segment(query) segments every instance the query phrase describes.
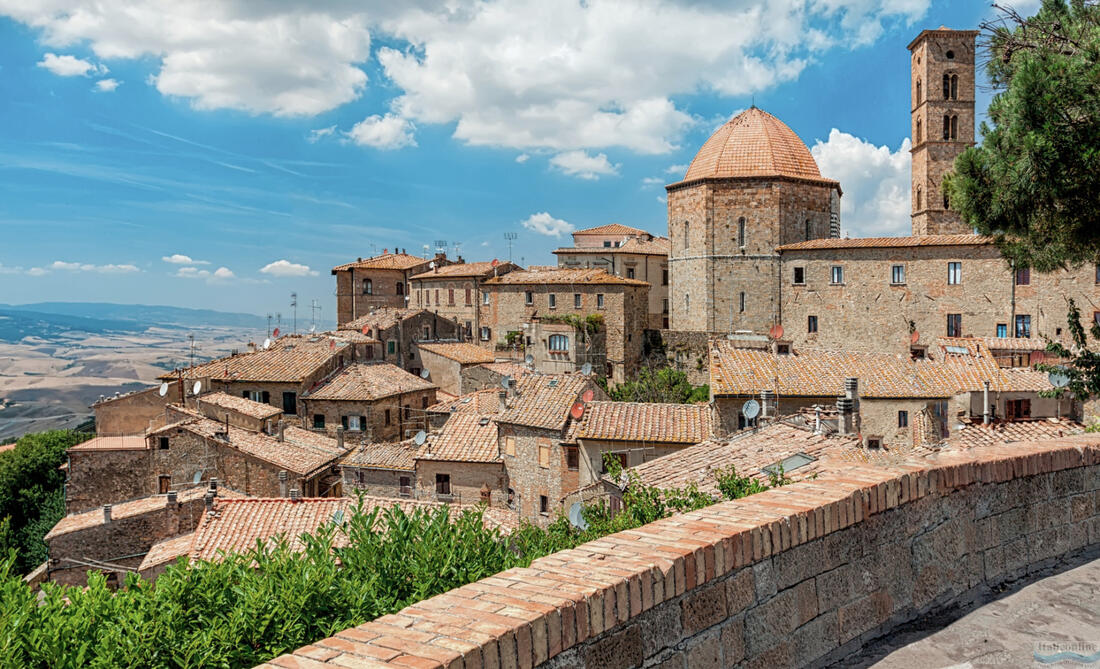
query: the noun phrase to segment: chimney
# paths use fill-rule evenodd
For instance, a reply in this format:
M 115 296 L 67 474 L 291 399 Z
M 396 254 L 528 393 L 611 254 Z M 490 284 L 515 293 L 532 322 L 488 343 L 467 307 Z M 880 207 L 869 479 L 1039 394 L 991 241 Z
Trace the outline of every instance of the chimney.
M 209 491 L 213 494 L 217 494 L 218 483 L 218 479 L 215 477 L 211 477 L 209 485 Z
M 204 495 L 204 502 L 205 508 L 207 512 L 211 512 L 213 510 L 214 496 L 213 492 L 209 491 Z
M 854 427 L 852 399 L 844 397 L 838 399 L 836 403 L 839 415 L 838 418 L 838 432 L 843 435 L 851 435 L 855 433 Z
M 103 512 L 104 524 L 110 524 L 112 520 L 111 515 L 111 510 L 112 508 L 110 504 L 108 504 L 103 506 Z
M 989 396 L 991 383 L 988 380 L 984 382 L 983 399 L 983 425 L 991 425 L 990 402 L 990 398 Z
M 176 491 L 169 491 L 167 495 L 166 512 L 166 520 L 167 530 L 174 535 L 180 533 L 180 506 L 178 502 Z
M 500 412 L 505 412 L 507 409 L 507 401 L 508 393 L 502 390 L 498 392 L 499 408 Z
M 167 505 L 173 505 L 178 504 L 177 491 L 169 491 L 167 494 Z
M 298 501 L 300 498 L 300 494 L 298 488 L 290 488 L 290 499 L 293 501 Z
M 336 437 L 337 447 L 340 451 L 344 449 L 344 429 L 342 425 L 336 427 Z
M 285 439 L 285 421 L 281 420 L 278 422 L 277 439 L 279 442 L 283 442 Z
M 772 409 L 775 404 L 775 392 L 771 390 L 763 390 L 761 393 L 761 418 L 772 418 Z
M 814 410 L 815 414 L 814 423 L 814 434 L 822 434 L 821 413 L 821 407 L 815 405 Z
M 286 470 L 280 470 L 278 474 L 279 487 L 280 491 L 280 497 L 287 497 L 288 474 Z
M 851 400 L 851 404 L 853 419 L 853 433 L 857 433 L 861 432 L 861 413 L 859 397 L 859 380 L 855 377 L 847 377 L 844 382 L 845 398 Z

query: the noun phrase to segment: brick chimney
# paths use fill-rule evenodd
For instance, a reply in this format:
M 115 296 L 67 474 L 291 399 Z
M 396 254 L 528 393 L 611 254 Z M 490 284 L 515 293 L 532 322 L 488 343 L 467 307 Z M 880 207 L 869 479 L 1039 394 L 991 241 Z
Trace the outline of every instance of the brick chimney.
M 838 411 L 838 433 L 844 435 L 851 435 L 855 434 L 855 428 L 853 414 L 852 400 L 846 397 L 838 398 L 836 403 Z
M 280 420 L 278 424 L 277 439 L 279 442 L 283 442 L 285 439 L 285 420 Z
M 776 402 L 775 392 L 771 390 L 763 390 L 761 393 L 761 418 L 774 418 L 773 412 Z M 776 410 L 774 413 L 778 413 Z
M 180 504 L 179 504 L 176 491 L 170 491 L 167 493 L 166 506 L 166 529 L 172 535 L 180 534 Z
M 298 488 L 290 488 L 290 499 L 293 501 L 298 501 L 300 498 L 300 494 Z
M 287 497 L 288 473 L 286 470 L 280 470 L 278 473 L 279 488 L 280 492 L 280 497 Z
M 207 491 L 204 497 L 204 505 L 207 512 L 212 512 L 215 495 L 212 491 Z
M 344 444 L 345 438 L 344 433 L 344 429 L 342 425 L 336 427 L 336 437 L 337 447 L 340 451 L 344 449 Z
M 103 514 L 104 524 L 110 524 L 112 521 L 111 512 L 112 506 L 109 504 L 103 506 Z
M 853 433 L 861 433 L 861 413 L 859 397 L 859 380 L 855 377 L 849 377 L 844 380 L 845 397 L 851 401 L 853 420 Z

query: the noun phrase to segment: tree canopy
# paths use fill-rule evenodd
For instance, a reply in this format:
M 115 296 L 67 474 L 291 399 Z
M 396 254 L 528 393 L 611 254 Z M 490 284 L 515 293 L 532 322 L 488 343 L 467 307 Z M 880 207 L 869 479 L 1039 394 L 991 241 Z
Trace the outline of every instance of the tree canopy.
M 951 205 L 968 225 L 994 238 L 1003 255 L 1017 265 L 1046 271 L 1100 260 L 1100 140 L 1100 0 L 1045 0 L 1038 14 L 1026 19 L 1010 9 L 1001 9 L 999 18 L 982 26 L 988 49 L 988 74 L 996 93 L 988 109 L 988 122 L 981 125 L 982 142 L 960 154 L 944 183 Z

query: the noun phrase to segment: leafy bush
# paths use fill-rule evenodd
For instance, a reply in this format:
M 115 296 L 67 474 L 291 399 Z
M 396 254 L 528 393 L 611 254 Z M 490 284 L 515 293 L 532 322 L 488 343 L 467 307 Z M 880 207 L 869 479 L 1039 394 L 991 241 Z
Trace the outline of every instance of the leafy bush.
M 656 369 L 642 369 L 636 379 L 624 382 L 612 388 L 608 388 L 605 380 L 603 385 L 612 400 L 617 401 L 688 404 L 709 401 L 709 385 L 693 386 L 689 381 L 685 372 L 667 367 Z

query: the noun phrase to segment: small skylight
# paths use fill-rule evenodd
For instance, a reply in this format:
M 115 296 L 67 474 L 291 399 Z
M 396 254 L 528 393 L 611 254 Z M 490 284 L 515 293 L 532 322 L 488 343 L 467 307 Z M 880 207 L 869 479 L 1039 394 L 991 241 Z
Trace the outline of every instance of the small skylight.
M 466 398 L 462 398 L 460 403 L 465 404 L 469 403 L 471 400 L 471 398 L 469 397 L 464 397 Z
M 969 355 L 969 350 L 965 347 L 950 345 L 945 346 L 945 350 L 947 353 L 959 355 Z
M 332 522 L 338 525 L 343 524 L 344 520 L 344 512 L 341 508 L 337 510 L 332 513 Z
M 488 425 L 489 421 L 489 417 L 483 417 L 479 419 L 479 425 L 483 426 Z
M 815 461 L 814 457 L 804 453 L 797 453 L 778 462 L 767 466 L 762 469 L 762 472 L 771 475 L 779 475 L 781 469 L 784 474 L 807 465 Z
M 548 383 L 548 386 L 552 388 L 557 386 L 558 384 L 558 379 L 554 378 L 556 379 L 550 379 Z

